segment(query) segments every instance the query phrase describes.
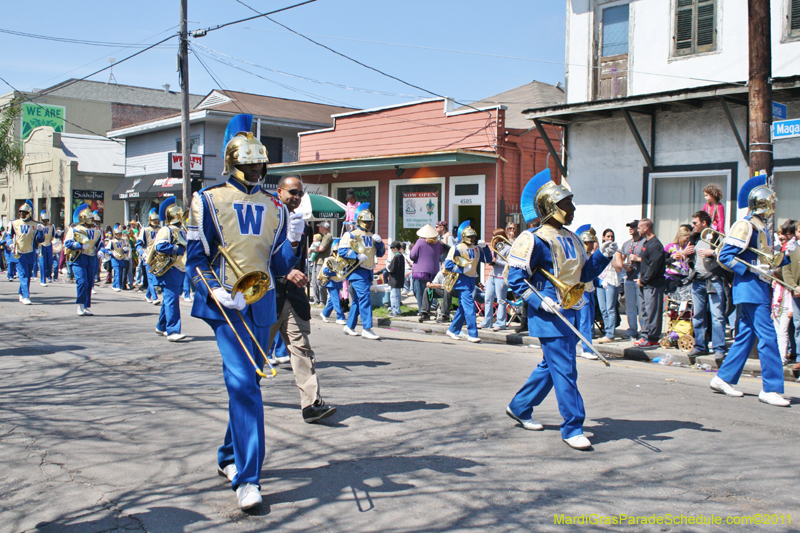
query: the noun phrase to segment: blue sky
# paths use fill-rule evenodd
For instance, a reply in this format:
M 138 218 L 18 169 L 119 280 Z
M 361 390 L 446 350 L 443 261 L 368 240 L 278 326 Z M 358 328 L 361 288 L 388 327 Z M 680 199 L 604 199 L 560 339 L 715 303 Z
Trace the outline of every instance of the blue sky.
M 466 102 L 481 99 L 536 80 L 554 84 L 564 79 L 565 4 L 557 0 L 320 0 L 273 16 L 277 21 L 333 49 L 419 87 Z M 260 94 L 362 108 L 390 105 L 432 96 L 350 62 L 262 18 L 214 31 L 191 43 L 197 53 L 190 61 L 190 92 L 203 95 L 218 87 Z M 4 5 L 0 29 L 56 37 L 112 43 L 153 43 L 177 32 L 179 1 L 139 0 L 135 2 L 74 0 L 58 3 L 28 0 Z M 141 48 L 101 47 L 50 41 L 0 33 L 0 48 L 8 52 L 0 57 L 0 75 L 18 90 L 44 88 L 72 77 L 81 77 L 108 65 L 109 56 L 120 60 Z M 179 90 L 176 66 L 177 38 L 112 68 L 117 83 L 159 88 L 166 83 Z M 201 29 L 254 15 L 242 2 L 263 13 L 291 5 L 300 0 L 220 0 L 216 2 L 189 0 L 189 30 Z M 107 70 L 89 79 L 106 82 L 110 78 Z M 0 82 L 0 94 L 12 90 Z M 211 58 L 237 65 L 239 70 Z M 201 59 L 217 81 L 205 69 L 197 59 Z

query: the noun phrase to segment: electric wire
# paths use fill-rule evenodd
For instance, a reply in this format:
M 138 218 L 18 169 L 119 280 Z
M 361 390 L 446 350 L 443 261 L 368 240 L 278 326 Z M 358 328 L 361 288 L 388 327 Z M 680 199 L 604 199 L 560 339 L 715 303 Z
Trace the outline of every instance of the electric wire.
M 16 36 L 43 40 L 74 44 L 103 47 L 126 48 L 130 48 L 145 47 L 150 45 L 138 43 L 125 43 L 98 41 L 92 41 L 79 39 L 67 38 L 34 34 L 0 28 L 0 33 L 3 33 Z
M 205 32 L 205 33 L 218 30 L 226 27 L 248 21 L 289 10 L 305 5 L 316 2 L 318 0 L 306 0 L 306 1 L 289 6 L 264 13 L 261 13 L 249 6 L 245 6 L 257 13 L 257 15 L 234 21 L 198 30 L 195 32 Z

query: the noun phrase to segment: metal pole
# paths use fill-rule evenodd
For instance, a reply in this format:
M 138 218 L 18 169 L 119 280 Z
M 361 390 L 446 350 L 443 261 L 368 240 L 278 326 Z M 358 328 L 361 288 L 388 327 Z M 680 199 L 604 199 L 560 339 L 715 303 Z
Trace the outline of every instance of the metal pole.
M 749 78 L 748 82 L 749 94 L 749 158 L 750 178 L 764 169 L 769 177 L 772 173 L 773 157 L 771 138 L 772 110 L 771 61 L 770 4 L 769 0 L 748 0 L 749 60 Z
M 190 206 L 191 194 L 190 135 L 189 108 L 188 50 L 187 5 L 189 0 L 180 0 L 180 34 L 179 57 L 180 83 L 182 96 L 181 101 L 181 121 L 182 175 L 183 180 L 182 189 L 182 197 L 184 210 Z

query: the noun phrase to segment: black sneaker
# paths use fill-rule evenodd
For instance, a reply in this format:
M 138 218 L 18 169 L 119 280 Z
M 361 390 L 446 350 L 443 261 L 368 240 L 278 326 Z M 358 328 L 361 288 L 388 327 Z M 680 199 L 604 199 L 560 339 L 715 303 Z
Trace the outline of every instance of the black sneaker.
M 303 418 L 306 423 L 313 423 L 335 414 L 337 408 L 334 406 L 326 406 L 323 400 L 318 399 L 314 404 L 303 409 L 302 412 Z
M 429 315 L 427 314 L 420 314 L 418 318 L 418 321 L 421 323 L 430 319 Z

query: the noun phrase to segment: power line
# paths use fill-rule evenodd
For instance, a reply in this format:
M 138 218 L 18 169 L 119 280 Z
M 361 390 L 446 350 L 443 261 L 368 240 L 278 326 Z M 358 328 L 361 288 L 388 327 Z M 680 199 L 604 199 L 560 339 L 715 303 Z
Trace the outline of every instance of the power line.
M 0 33 L 29 38 L 59 42 L 73 44 L 78 44 L 91 46 L 124 48 L 133 48 L 141 46 L 144 47 L 149 46 L 138 43 L 121 43 L 98 41 L 94 41 L 41 35 L 22 32 L 0 28 Z
M 220 29 L 232 25 L 252 20 L 269 15 L 275 14 L 315 2 L 318 0 L 306 0 L 306 1 L 282 8 L 265 13 L 261 13 L 249 6 L 244 6 L 259 14 L 246 18 L 199 30 L 191 33 L 198 33 L 202 35 L 206 33 Z

